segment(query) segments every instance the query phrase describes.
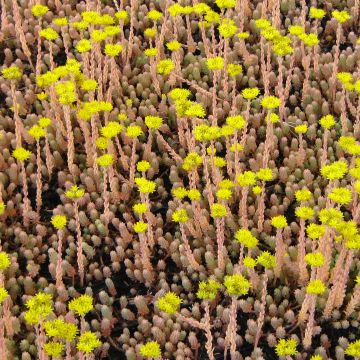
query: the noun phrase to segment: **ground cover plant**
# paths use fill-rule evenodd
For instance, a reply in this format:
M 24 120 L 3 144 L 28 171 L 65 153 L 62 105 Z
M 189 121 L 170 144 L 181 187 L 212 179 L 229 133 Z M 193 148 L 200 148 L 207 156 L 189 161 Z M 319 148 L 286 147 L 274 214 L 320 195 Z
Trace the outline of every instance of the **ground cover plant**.
M 360 0 L 260 0 L 182 0 L 178 2 L 170 0 L 0 0 L 0 360 L 101 359 L 131 360 L 146 359 L 298 359 L 360 359 L 360 261 L 359 257 L 360 237 Z

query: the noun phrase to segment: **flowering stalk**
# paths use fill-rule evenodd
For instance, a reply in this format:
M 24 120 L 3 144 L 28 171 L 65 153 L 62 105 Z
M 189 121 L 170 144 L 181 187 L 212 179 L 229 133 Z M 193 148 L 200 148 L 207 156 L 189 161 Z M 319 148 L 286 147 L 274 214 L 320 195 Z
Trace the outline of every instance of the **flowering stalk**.
M 351 298 L 346 308 L 345 313 L 347 317 L 350 317 L 353 312 L 354 312 L 356 307 L 360 302 L 360 285 L 358 280 L 354 290 Z
M 41 169 L 41 165 L 40 146 L 39 140 L 38 138 L 36 142 L 37 150 L 37 156 L 36 161 L 37 165 L 36 188 L 37 186 L 36 193 L 36 205 L 37 219 L 40 220 L 40 211 L 42 204 L 42 182 Z
M 299 237 L 298 252 L 298 256 L 297 260 L 299 269 L 299 282 L 300 284 L 304 284 L 308 279 L 309 274 L 308 273 L 306 266 L 305 257 L 306 253 L 305 244 L 306 239 L 305 234 L 305 219 L 301 218 L 300 219 L 300 232 Z
M 258 231 L 262 232 L 264 220 L 265 202 L 265 181 L 262 181 L 261 188 L 261 192 L 258 204 L 257 215 L 258 213 L 258 221 L 257 225 Z
M 264 275 L 262 293 L 260 309 L 257 322 L 257 330 L 254 343 L 254 347 L 256 350 L 262 332 L 261 330 L 264 322 L 265 312 L 266 301 L 267 289 L 268 277 L 266 272 L 265 271 Z
M 190 247 L 190 245 L 186 235 L 185 227 L 183 223 L 179 223 L 180 227 L 181 234 L 183 243 L 184 243 L 185 253 L 190 265 L 194 270 L 198 271 L 200 270 L 200 266 L 196 260 L 192 251 Z
M 307 349 L 311 346 L 313 333 L 314 327 L 314 320 L 315 314 L 316 300 L 317 296 L 314 294 L 309 294 L 310 296 L 310 306 L 309 304 L 310 310 L 309 317 L 307 322 L 307 326 L 305 331 L 305 335 L 303 341 L 304 348 Z
M 230 355 L 232 360 L 235 359 L 236 347 L 236 340 L 235 342 L 237 323 L 236 324 L 237 312 L 237 300 L 235 296 L 232 296 L 232 298 L 230 310 L 230 316 L 229 314 L 230 320 L 226 331 L 225 342 L 224 355 L 224 359 L 226 359 L 227 352 L 229 345 L 230 347 Z
M 58 239 L 57 259 L 56 270 L 56 287 L 58 288 L 63 286 L 62 273 L 62 248 L 63 234 L 63 230 L 59 229 L 57 233 Z
M 225 226 L 225 221 L 224 217 L 220 217 L 222 218 L 216 218 L 215 220 L 216 228 L 216 232 L 218 248 L 217 254 L 218 262 L 218 268 L 223 271 L 225 268 L 224 254 L 225 250 L 224 243 L 225 238 L 224 234 Z
M 29 213 L 31 210 L 31 205 L 30 201 L 28 197 L 28 189 L 26 172 L 24 163 L 25 162 L 21 161 L 21 172 L 23 187 L 22 185 L 23 199 L 24 204 L 23 213 L 23 222 L 25 227 L 29 227 Z
M 81 234 L 80 221 L 79 217 L 78 200 L 74 200 L 74 212 L 76 225 L 77 239 L 78 242 L 77 247 L 77 260 L 79 272 L 81 286 L 85 285 L 84 284 L 84 272 L 83 251 L 83 240 Z
M 334 58 L 332 76 L 330 80 L 331 87 L 331 91 L 332 99 L 336 98 L 335 97 L 336 89 L 336 77 L 338 69 L 338 65 L 340 52 L 340 48 L 341 32 L 342 28 L 340 22 L 338 22 L 336 34 L 336 44 Z
M 285 251 L 285 245 L 283 239 L 282 233 L 282 229 L 279 227 L 276 231 L 276 251 L 275 255 L 276 259 L 276 266 L 274 270 L 274 273 L 276 277 L 280 277 L 281 271 L 284 263 Z
M 64 115 L 66 127 L 68 144 L 67 150 L 68 166 L 70 172 L 74 177 L 75 175 L 75 170 L 76 168 L 74 164 L 74 137 L 72 129 L 71 121 L 70 116 L 70 106 L 65 104 L 64 109 Z

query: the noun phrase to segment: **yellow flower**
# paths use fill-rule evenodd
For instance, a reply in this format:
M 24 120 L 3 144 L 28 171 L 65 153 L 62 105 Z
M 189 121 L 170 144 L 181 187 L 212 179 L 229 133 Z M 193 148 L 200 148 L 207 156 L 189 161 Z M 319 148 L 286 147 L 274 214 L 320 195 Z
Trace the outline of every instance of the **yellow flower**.
M 105 47 L 105 54 L 112 57 L 118 56 L 121 51 L 123 50 L 123 46 L 120 44 L 106 44 Z
M 193 201 L 197 201 L 200 200 L 201 196 L 200 191 L 196 189 L 191 189 L 189 190 L 187 195 L 189 199 Z
M 219 189 L 216 193 L 216 195 L 219 199 L 224 200 L 228 200 L 230 199 L 232 195 L 232 191 L 228 189 Z
M 221 9 L 235 8 L 236 2 L 235 0 L 215 0 L 216 5 Z
M 27 150 L 22 147 L 18 147 L 20 148 L 17 148 L 13 151 L 12 156 L 18 160 L 21 161 L 27 160 L 30 157 L 31 153 L 31 152 Z
M 157 116 L 152 116 L 150 115 L 145 117 L 145 123 L 148 128 L 156 130 L 159 129 L 163 122 L 162 118 Z
M 307 286 L 306 291 L 307 293 L 312 294 L 317 294 L 315 295 L 321 294 L 326 290 L 326 286 L 325 285 L 321 280 L 317 279 L 318 280 L 311 280 Z
M 258 29 L 265 29 L 271 27 L 271 24 L 269 20 L 263 18 L 255 20 L 255 24 Z
M 245 119 L 240 115 L 233 115 L 235 116 L 230 116 L 226 118 L 226 122 L 227 124 L 235 129 L 239 130 L 243 129 L 246 123 Z
M 73 26 L 78 29 L 80 30 L 84 30 L 88 28 L 89 23 L 85 21 L 81 21 L 77 22 L 73 22 L 72 25 Z
M 270 269 L 276 267 L 276 261 L 275 256 L 271 255 L 269 252 L 265 251 L 258 256 L 256 260 L 257 262 L 258 263 L 267 269 Z
M 144 35 L 146 36 L 150 38 L 151 38 L 155 37 L 157 33 L 157 29 L 155 28 L 147 28 L 146 30 L 145 28 Z
M 58 38 L 59 36 L 57 32 L 51 28 L 47 28 L 39 31 L 39 35 L 49 41 L 52 41 Z
M 234 20 L 226 18 L 222 20 L 220 25 L 218 27 L 219 32 L 221 36 L 225 38 L 229 38 L 234 35 L 235 35 L 238 30 L 237 26 L 235 24 Z
M 323 209 L 318 212 L 320 222 L 325 225 L 333 226 L 343 219 L 343 214 L 340 210 L 333 208 L 329 208 L 331 209 Z
M 113 155 L 109 154 L 104 154 L 96 159 L 97 164 L 103 167 L 107 167 L 111 165 L 112 164 L 114 160 Z
M 194 169 L 200 165 L 201 165 L 203 161 L 201 157 L 201 156 L 194 152 L 190 152 L 185 158 L 183 163 L 182 168 L 187 171 L 193 170 Z
M 295 196 L 297 201 L 307 201 L 311 199 L 312 197 L 312 193 L 307 189 L 302 189 L 304 190 L 299 190 L 295 192 Z
M 148 224 L 146 224 L 146 223 L 142 221 L 140 221 L 136 222 L 133 226 L 133 230 L 137 233 L 141 233 L 145 232 L 148 228 Z
M 96 80 L 87 79 L 82 82 L 80 88 L 85 91 L 95 91 L 97 88 L 98 84 Z
M 156 56 L 158 52 L 157 48 L 147 48 L 149 49 L 145 49 L 144 54 L 149 57 L 154 57 Z
M 253 193 L 256 195 L 257 195 L 261 194 L 263 190 L 262 189 L 260 186 L 254 186 L 252 189 Z
M 146 211 L 147 213 L 148 207 L 146 203 L 138 203 L 133 205 L 133 210 L 135 213 L 141 215 L 139 214 L 144 214 Z
M 182 301 L 174 292 L 167 292 L 165 295 L 158 299 L 156 303 L 156 307 L 161 311 L 165 312 L 169 314 L 173 314 L 177 312 L 178 308 Z
M 245 256 L 243 260 L 243 263 L 246 268 L 251 268 L 251 269 L 255 267 L 257 262 L 256 263 L 256 259 L 254 259 L 248 256 Z
M 78 199 L 85 195 L 85 191 L 84 189 L 80 189 L 77 185 L 73 185 L 70 189 L 65 192 L 65 196 L 72 199 Z
M 32 14 L 36 17 L 39 17 L 45 15 L 49 10 L 50 9 L 46 6 L 40 5 L 41 4 L 37 4 L 33 6 L 32 6 L 31 10 Z
M 169 93 L 170 98 L 175 101 L 178 100 L 184 100 L 189 98 L 191 94 L 191 91 L 187 89 L 179 88 L 174 88 L 176 89 L 172 89 Z
M 341 160 L 333 163 L 332 164 L 321 167 L 320 171 L 321 175 L 330 180 L 340 179 L 344 177 L 348 171 L 348 166 L 346 161 Z
M 38 120 L 38 124 L 41 128 L 45 128 L 49 126 L 52 123 L 50 119 L 45 117 L 43 117 Z
M 66 216 L 64 215 L 54 215 L 53 217 L 52 215 L 51 221 L 52 225 L 57 229 L 61 229 L 65 227 L 67 222 Z
M 181 48 L 181 44 L 178 41 L 174 40 L 166 43 L 166 47 L 171 51 L 175 51 L 180 49 Z
M 186 222 L 190 219 L 189 218 L 185 209 L 179 209 L 174 212 L 172 216 L 172 220 L 175 222 L 182 222 L 180 223 Z
M 140 126 L 136 125 L 131 125 L 127 127 L 126 131 L 126 135 L 129 137 L 136 138 L 144 134 Z
M 323 360 L 322 356 L 318 355 L 315 355 L 311 356 L 310 360 Z
M 227 216 L 227 212 L 226 208 L 223 204 L 213 203 L 215 204 L 211 205 L 211 216 L 214 218 L 225 217 Z
M 37 140 L 41 139 L 40 138 L 45 136 L 46 134 L 45 130 L 40 126 L 39 125 L 35 125 L 31 127 L 28 132 L 30 136 L 31 136 Z
M 37 293 L 37 294 L 27 301 L 25 305 L 32 312 L 37 314 L 38 318 L 46 318 L 52 311 L 52 305 L 51 303 L 52 299 L 52 295 L 43 293 Z
M 305 259 L 306 263 L 314 267 L 321 267 L 324 263 L 324 257 L 322 253 L 318 252 L 314 253 L 310 253 L 305 255 Z
M 271 225 L 278 229 L 280 229 L 286 227 L 288 225 L 285 216 L 281 215 L 280 215 L 273 217 L 271 220 Z
M 245 39 L 249 38 L 250 34 L 249 32 L 240 32 L 242 33 L 238 33 L 237 36 L 241 39 Z
M 156 66 L 157 70 L 157 73 L 165 75 L 169 75 L 171 72 L 175 67 L 175 66 L 174 62 L 170 59 L 165 59 L 159 61 Z
M 297 216 L 305 220 L 307 220 L 311 219 L 314 215 L 315 212 L 314 211 L 312 208 L 304 206 L 300 207 L 298 207 L 295 212 Z
M 219 57 L 210 58 L 206 60 L 206 63 L 207 65 L 210 70 L 222 70 L 224 67 L 224 58 L 217 56 Z
M 172 190 L 172 192 L 173 196 L 178 199 L 180 199 L 180 200 L 184 198 L 188 195 L 188 191 L 183 187 L 179 187 Z
M 149 162 L 144 160 L 139 162 L 138 162 L 136 166 L 137 170 L 141 172 L 144 172 L 148 170 L 151 166 Z
M 5 206 L 4 202 L 1 201 L 0 204 L 0 215 L 3 215 L 5 211 L 6 208 L 6 204 Z
M 296 340 L 292 339 L 284 340 L 286 339 L 280 339 L 278 343 L 275 348 L 275 351 L 278 356 L 288 356 L 297 354 L 298 352 L 296 349 L 297 344 Z
M 245 172 L 237 176 L 236 179 L 240 186 L 244 187 L 254 185 L 256 182 L 256 175 L 254 172 L 250 171 L 245 171 Z
M 219 289 L 221 286 L 221 284 L 214 280 L 210 279 L 206 282 L 207 281 L 200 281 L 199 286 L 199 288 L 196 294 L 197 297 L 204 300 L 214 300 L 217 294 Z
M 240 243 L 244 245 L 245 247 L 249 248 L 253 248 L 258 245 L 258 240 L 254 237 L 250 231 L 246 229 L 240 229 L 236 232 L 235 237 L 235 239 Z
M 259 95 L 260 91 L 257 87 L 253 88 L 246 88 L 241 91 L 243 97 L 248 100 L 251 100 L 255 98 Z
M 83 316 L 92 310 L 93 310 L 93 301 L 92 297 L 86 294 L 84 294 L 75 299 L 71 300 L 68 304 L 68 308 L 75 313 L 80 316 Z
M 261 105 L 267 109 L 274 109 L 280 106 L 281 103 L 280 99 L 274 96 L 264 96 L 264 97 L 261 102 Z
M 221 157 L 215 156 L 214 159 L 214 164 L 215 166 L 220 168 L 226 166 L 226 161 L 225 159 Z M 211 165 L 211 162 L 210 163 Z
M 321 19 L 325 16 L 326 12 L 322 9 L 317 8 L 313 7 L 311 7 L 309 13 L 310 17 L 316 19 Z
M 109 142 L 108 138 L 104 137 L 98 137 L 96 141 L 96 145 L 99 149 L 103 150 L 107 148 L 109 144 Z
M 1 305 L 4 301 L 9 295 L 8 291 L 3 287 L 0 287 L 0 303 Z
M 3 271 L 9 267 L 11 263 L 8 254 L 2 251 L 0 253 L 0 271 Z
M 337 74 L 337 78 L 342 84 L 348 83 L 353 81 L 353 77 L 351 73 L 347 72 L 340 72 L 338 73 Z
M 55 358 L 58 358 L 61 354 L 63 352 L 65 345 L 59 342 L 49 342 L 43 345 L 46 354 Z
M 229 275 L 225 276 L 224 281 L 224 287 L 225 285 L 227 291 L 230 295 L 237 296 L 245 295 L 248 293 L 251 286 L 250 282 L 244 277 L 242 275 L 238 274 L 233 274 L 235 275 Z
M 86 353 L 89 353 L 93 351 L 93 350 L 101 345 L 101 342 L 97 339 L 96 334 L 90 331 L 87 331 L 80 335 L 79 340 L 77 344 L 77 349 Z
M 319 44 L 319 40 L 316 34 L 301 34 L 299 37 L 304 43 L 307 46 L 312 47 L 318 44 Z
M 227 67 L 227 72 L 231 77 L 235 77 L 239 75 L 243 72 L 243 68 L 242 65 L 238 64 L 228 64 Z
M 288 30 L 291 35 L 298 36 L 305 33 L 305 31 L 303 27 L 298 25 L 292 25 L 294 26 L 289 26 Z
M 345 10 L 341 11 L 335 10 L 331 12 L 332 16 L 332 17 L 339 21 L 340 23 L 344 23 L 350 19 L 351 18 L 350 14 L 346 11 Z
M 160 346 L 156 341 L 152 341 L 145 344 L 146 345 L 141 345 L 139 350 L 142 357 L 151 358 L 156 358 L 161 356 L 161 351 Z
M 225 137 L 229 136 L 234 135 L 234 134 L 236 130 L 235 128 L 229 125 L 223 125 L 221 128 L 221 132 L 222 136 L 226 136 Z
M 156 187 L 156 183 L 153 181 L 148 180 L 144 178 L 137 178 L 136 177 L 135 182 L 138 186 L 141 193 L 152 193 L 155 191 Z
M 323 225 L 311 224 L 306 227 L 306 231 L 309 238 L 314 239 L 312 240 L 317 239 L 325 235 L 325 228 Z
M 68 24 L 68 21 L 66 17 L 60 17 L 62 18 L 58 18 L 53 20 L 54 24 L 56 24 L 58 26 L 64 26 Z
M 295 127 L 295 132 L 299 134 L 303 134 L 307 132 L 308 130 L 308 126 L 305 124 L 301 124 L 303 125 L 299 125 Z
M 271 123 L 275 123 L 279 122 L 280 118 L 279 115 L 278 115 L 274 113 L 270 113 L 266 118 L 267 123 L 269 120 Z M 296 127 L 295 130 L 296 132 Z
M 155 21 L 160 19 L 163 15 L 162 12 L 160 12 L 156 10 L 151 10 L 147 13 L 147 17 L 150 19 Z
M 264 181 L 269 181 L 273 180 L 273 171 L 269 168 L 260 168 L 256 174 L 256 177 L 261 180 Z
M 124 21 L 125 24 L 128 20 L 129 19 L 129 15 L 126 10 L 121 10 L 115 13 L 115 17 L 120 20 Z
M 42 92 L 38 94 L 37 95 L 38 100 L 42 101 L 47 99 L 48 97 L 48 95 L 44 92 Z
M 15 65 L 8 68 L 4 68 L 2 71 L 2 76 L 7 79 L 14 80 L 19 79 L 22 75 L 22 74 L 21 70 Z
M 203 105 L 202 105 L 198 103 L 192 103 L 190 102 L 189 106 L 185 111 L 185 115 L 191 117 L 193 117 L 204 118 L 206 114 Z
M 350 345 L 346 348 L 345 353 L 347 355 L 355 357 L 353 358 L 360 357 L 360 339 L 348 344 Z
M 320 124 L 323 128 L 328 129 L 329 129 L 335 125 L 335 121 L 333 116 L 331 115 L 325 115 L 327 116 L 323 116 L 319 121 Z
M 102 127 L 100 130 L 101 135 L 106 138 L 109 139 L 118 135 L 124 128 L 124 126 L 115 121 L 109 121 L 107 125 Z
M 86 39 L 81 39 L 77 44 L 75 47 L 76 49 L 79 53 L 87 52 L 92 49 L 92 45 L 90 41 Z
M 333 188 L 331 192 L 329 193 L 328 198 L 339 204 L 343 205 L 348 204 L 351 202 L 352 198 L 352 194 L 350 190 L 346 188 Z

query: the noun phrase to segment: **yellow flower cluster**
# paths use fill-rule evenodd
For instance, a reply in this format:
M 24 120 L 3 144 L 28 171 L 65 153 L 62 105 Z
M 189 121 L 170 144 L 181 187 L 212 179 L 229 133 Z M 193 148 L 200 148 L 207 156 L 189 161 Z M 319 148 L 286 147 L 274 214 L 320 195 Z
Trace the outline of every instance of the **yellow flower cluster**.
M 216 57 L 207 59 L 206 62 L 207 65 L 210 70 L 222 70 L 224 67 L 224 58 L 218 56 Z
M 185 209 L 179 209 L 174 212 L 172 216 L 172 220 L 175 222 L 179 222 L 184 223 L 182 222 L 187 222 L 189 219 L 188 215 Z
M 268 251 L 263 251 L 256 259 L 257 263 L 258 263 L 267 269 L 272 269 L 272 268 L 276 267 L 276 261 L 275 256 L 271 255 Z
M 281 215 L 280 215 L 273 217 L 271 220 L 271 225 L 278 229 L 280 229 L 286 227 L 288 225 L 285 216 Z
M 250 282 L 243 276 L 239 274 L 235 274 L 233 275 L 229 275 L 225 276 L 224 281 L 224 286 L 226 287 L 226 291 L 231 295 L 234 296 L 238 296 L 245 295 L 248 293 L 251 286 Z
M 211 208 L 211 215 L 213 218 L 226 217 L 227 215 L 227 210 L 225 206 L 225 205 L 217 203 L 213 203 L 215 204 L 212 204 L 210 210 Z
M 351 18 L 350 14 L 346 11 L 345 10 L 341 11 L 337 10 L 333 10 L 331 14 L 333 18 L 334 18 L 340 22 L 340 23 L 344 23 L 350 19 Z
M 71 300 L 68 305 L 69 310 L 70 310 L 77 314 L 77 315 L 82 316 L 86 315 L 89 311 L 93 310 L 93 301 L 92 297 L 86 294 L 84 294 L 75 299 Z
M 39 35 L 49 41 L 51 41 L 56 40 L 59 36 L 57 32 L 51 28 L 47 28 L 39 31 Z
M 27 150 L 22 147 L 18 147 L 12 152 L 12 156 L 18 160 L 21 161 L 27 160 L 30 157 L 31 153 L 31 152 Z
M 346 188 L 342 188 L 338 187 L 339 188 L 333 188 L 332 191 L 328 194 L 328 198 L 339 204 L 343 205 L 348 204 L 351 202 L 352 198 L 352 194 L 350 190 Z
M 231 63 L 227 65 L 227 72 L 231 77 L 235 77 L 239 75 L 243 72 L 243 68 L 242 65 L 238 64 L 231 64 Z
M 114 159 L 113 155 L 109 154 L 104 154 L 96 159 L 97 164 L 103 167 L 108 167 L 113 164 L 114 160 Z
M 344 177 L 348 171 L 348 166 L 346 161 L 341 160 L 333 163 L 332 164 L 321 167 L 320 171 L 321 175 L 330 180 L 340 179 Z
M 115 121 L 110 121 L 106 124 L 108 125 L 103 126 L 100 130 L 101 135 L 106 138 L 109 139 L 118 135 L 124 128 L 124 126 Z
M 153 193 L 156 189 L 156 183 L 153 181 L 148 180 L 145 178 L 137 178 L 136 177 L 135 182 L 138 186 L 141 193 Z
M 256 175 L 254 172 L 250 171 L 245 171 L 245 172 L 237 176 L 236 179 L 237 181 L 241 187 L 245 187 L 253 185 L 256 183 Z
M 31 136 L 37 140 L 39 140 L 41 137 L 45 137 L 46 133 L 45 131 L 42 127 L 38 125 L 35 125 L 31 127 L 28 132 L 30 136 Z
M 201 156 L 194 152 L 190 152 L 184 159 L 184 161 L 182 167 L 184 170 L 189 171 L 193 170 L 197 167 L 201 165 L 203 162 Z
M 321 267 L 324 263 L 324 257 L 321 252 L 318 252 L 314 253 L 309 253 L 305 255 L 305 260 L 310 266 L 317 267 Z
M 326 289 L 326 287 L 324 283 L 321 280 L 317 279 L 315 280 L 311 280 L 308 284 L 306 290 L 307 293 L 312 294 L 318 295 L 323 293 Z
M 236 232 L 235 237 L 235 239 L 240 243 L 244 245 L 245 247 L 249 248 L 253 248 L 257 246 L 258 242 L 258 241 L 255 236 L 253 236 L 251 232 L 249 230 L 245 229 L 240 229 Z
M 165 75 L 169 75 L 171 72 L 175 67 L 175 66 L 174 62 L 170 59 L 165 59 L 159 61 L 156 66 L 157 70 L 158 73 L 161 74 Z
M 139 351 L 141 356 L 147 358 L 156 358 L 161 356 L 161 352 L 160 345 L 155 341 L 150 341 L 152 342 L 148 342 L 144 345 L 141 345 Z
M 139 161 L 136 165 L 136 169 L 140 172 L 145 172 L 150 169 L 151 166 L 149 162 L 145 160 L 141 160 L 143 161 Z
M 52 215 L 51 221 L 52 225 L 57 229 L 61 229 L 65 227 L 67 222 L 66 216 L 64 215 L 54 215 L 53 217 Z
M 136 125 L 131 125 L 126 128 L 126 136 L 133 138 L 136 138 L 144 134 L 140 126 Z
M 311 199 L 312 197 L 312 193 L 307 189 L 302 189 L 304 190 L 299 190 L 295 192 L 295 196 L 296 200 L 300 202 L 303 201 L 307 201 Z
M 321 19 L 325 16 L 326 12 L 322 9 L 317 8 L 313 7 L 311 7 L 309 12 L 309 16 L 312 18 L 317 19 Z
M 21 70 L 15 65 L 8 68 L 4 68 L 2 71 L 2 76 L 7 79 L 14 80 L 19 79 L 22 75 L 22 74 Z
M 31 10 L 32 14 L 36 17 L 40 17 L 46 14 L 49 10 L 50 9 L 46 6 L 38 4 L 37 4 L 33 6 L 32 6 Z
M 90 353 L 95 349 L 101 345 L 101 342 L 97 339 L 96 334 L 90 331 L 85 331 L 79 338 L 79 340 L 77 344 L 77 349 L 86 353 Z
M 232 116 L 228 116 L 226 119 L 226 123 L 231 127 L 237 130 L 239 130 L 243 129 L 246 123 L 245 119 L 240 115 L 234 115 Z
M 234 20 L 226 18 L 224 19 L 223 19 L 218 27 L 219 32 L 222 37 L 226 39 L 227 38 L 229 38 L 235 35 L 238 30 L 237 26 L 235 24 Z M 228 1 L 230 0 L 226 0 L 224 1 Z
M 297 354 L 298 352 L 296 348 L 297 344 L 297 341 L 294 339 L 290 339 L 286 340 L 281 338 L 275 348 L 275 351 L 278 356 L 289 356 Z
M 157 116 L 152 116 L 150 115 L 145 117 L 145 123 L 148 128 L 156 130 L 160 128 L 160 127 L 163 123 L 163 122 L 162 118 Z
M 63 319 L 57 318 L 59 319 L 56 319 L 44 322 L 44 328 L 47 336 L 52 337 L 57 337 L 65 340 L 70 341 L 74 340 L 77 335 L 78 331 L 78 329 L 75 324 L 71 323 L 67 323 L 62 320 Z
M 146 224 L 146 223 L 142 221 L 140 221 L 136 222 L 133 226 L 133 228 L 134 232 L 138 233 L 142 233 L 146 231 L 148 228 L 148 224 Z
M 205 300 L 214 300 L 217 294 L 219 289 L 222 285 L 215 280 L 210 279 L 207 281 L 201 281 L 199 284 L 199 288 L 196 294 L 198 298 Z
M 178 308 L 182 301 L 175 293 L 171 292 L 167 292 L 165 295 L 160 298 L 159 299 L 156 303 L 156 307 L 161 311 L 165 312 L 169 314 L 173 314 L 177 312 Z
M 250 100 L 254 99 L 259 95 L 260 91 L 257 87 L 253 88 L 247 88 L 243 89 L 241 93 L 244 98 L 248 100 Z
M 279 107 L 281 103 L 280 99 L 274 96 L 264 96 L 264 97 L 261 102 L 261 104 L 264 108 L 269 109 L 274 109 Z
M 45 319 L 49 315 L 51 314 L 52 310 L 52 295 L 43 293 L 38 293 L 26 302 L 26 306 L 28 309 L 24 317 L 26 322 L 30 324 L 34 324 L 38 323 L 41 319 Z
M 65 347 L 65 345 L 59 342 L 49 342 L 43 345 L 46 354 L 53 357 L 53 358 L 57 358 L 60 357 L 61 353 L 62 353 Z
M 105 47 L 105 54 L 111 57 L 115 57 L 118 56 L 123 49 L 123 46 L 120 44 L 106 44 Z
M 305 206 L 300 206 L 302 207 L 298 207 L 295 212 L 296 216 L 297 216 L 302 219 L 307 220 L 311 219 L 314 215 L 315 212 L 314 211 L 312 208 Z
M 143 214 L 148 211 L 148 207 L 146 203 L 138 203 L 133 205 L 133 211 L 137 214 Z
M 4 301 L 9 295 L 8 291 L 3 287 L 0 287 L 0 303 L 1 305 Z
M 307 226 L 306 230 L 308 237 L 314 240 L 315 239 L 317 239 L 323 236 L 324 236 L 326 228 L 322 225 L 315 224 L 311 224 Z

